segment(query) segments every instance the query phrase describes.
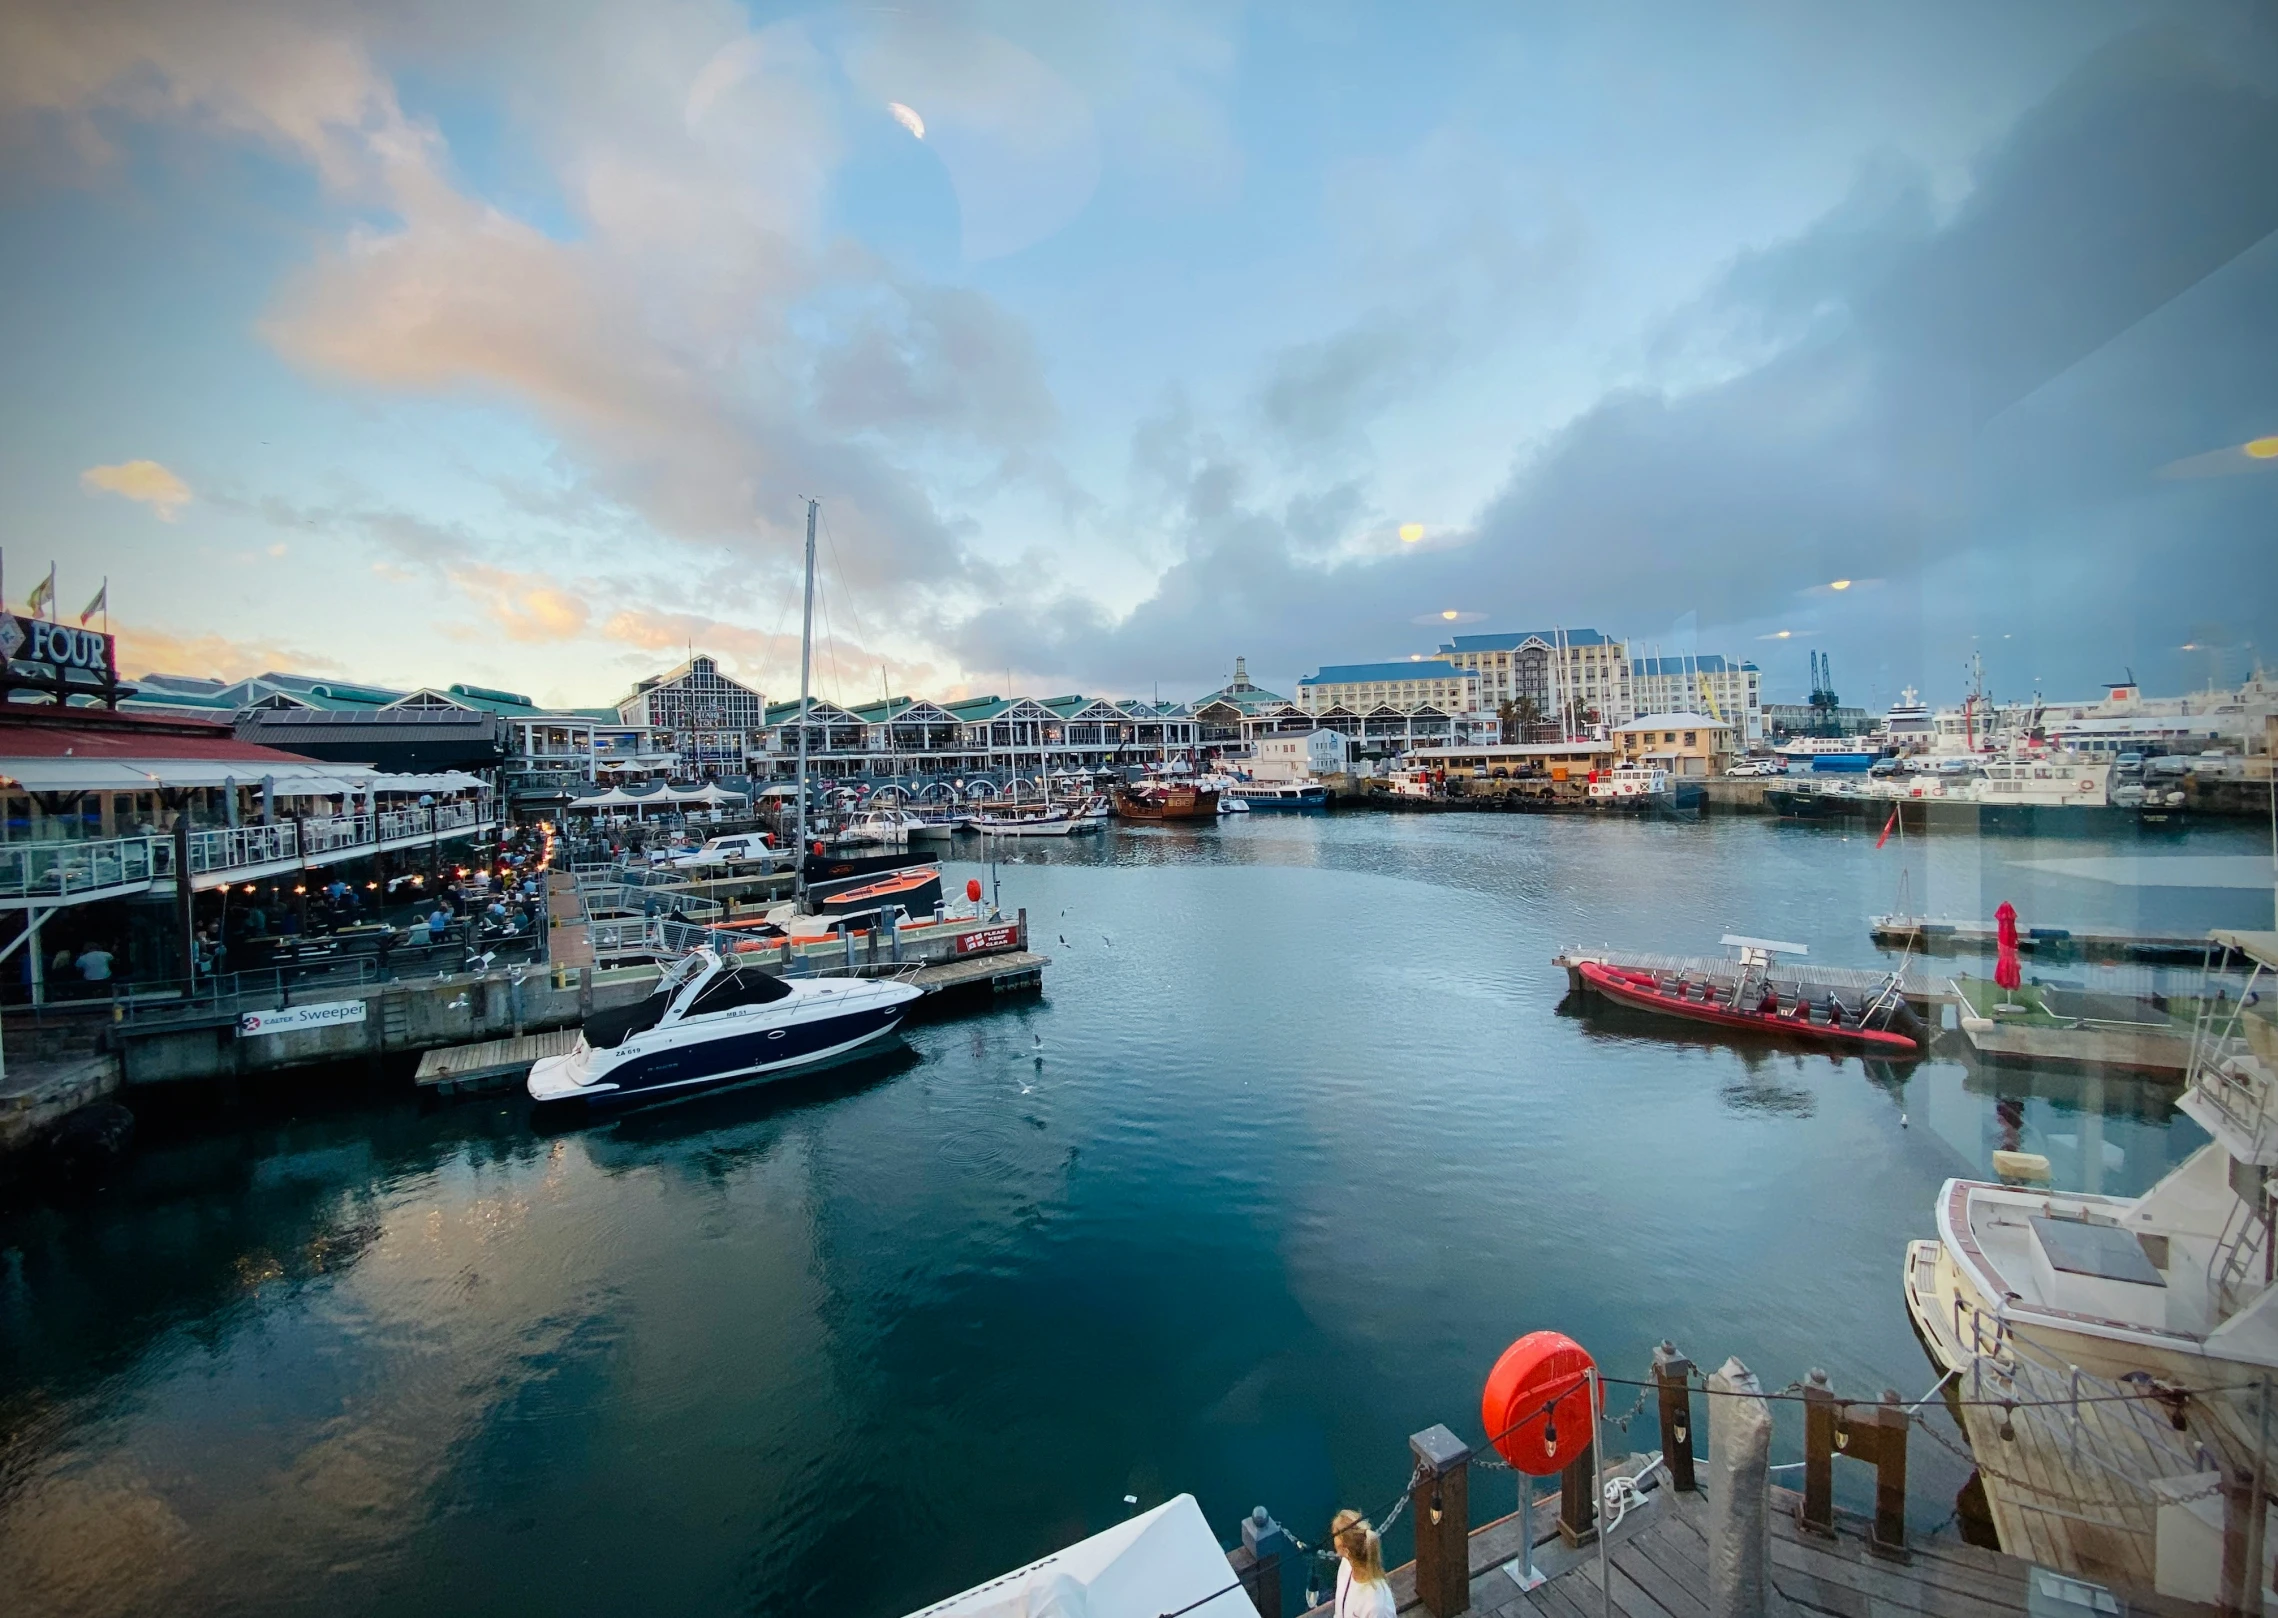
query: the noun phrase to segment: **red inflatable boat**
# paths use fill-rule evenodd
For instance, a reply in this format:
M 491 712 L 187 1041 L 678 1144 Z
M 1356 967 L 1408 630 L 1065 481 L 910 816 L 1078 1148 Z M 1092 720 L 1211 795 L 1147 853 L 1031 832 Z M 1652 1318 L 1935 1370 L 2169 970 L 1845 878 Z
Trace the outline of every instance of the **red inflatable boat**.
M 1647 972 L 1582 960 L 1575 968 L 1594 991 L 1617 1003 L 1637 1009 L 1713 1025 L 1851 1047 L 1873 1054 L 1904 1058 L 1919 1054 L 1921 1046 L 1916 1037 L 1889 1027 L 1866 1027 L 1857 1008 L 1845 1008 L 1835 998 L 1785 1000 L 1768 984 L 1756 982 L 1743 986 L 1740 1005 L 1731 1004 L 1731 987 L 1656 976 Z M 1895 1005 L 1890 1021 L 1915 1021 L 1901 1001 Z

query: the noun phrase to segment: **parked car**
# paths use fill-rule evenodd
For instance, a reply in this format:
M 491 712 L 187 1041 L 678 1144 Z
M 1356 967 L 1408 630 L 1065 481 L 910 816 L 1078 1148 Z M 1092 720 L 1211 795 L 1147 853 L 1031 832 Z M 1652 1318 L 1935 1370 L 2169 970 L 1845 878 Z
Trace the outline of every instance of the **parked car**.
M 1786 773 L 1786 762 L 1776 757 L 1755 758 L 1750 757 L 1737 760 L 1729 767 L 1728 776 L 1735 777 L 1781 776 Z

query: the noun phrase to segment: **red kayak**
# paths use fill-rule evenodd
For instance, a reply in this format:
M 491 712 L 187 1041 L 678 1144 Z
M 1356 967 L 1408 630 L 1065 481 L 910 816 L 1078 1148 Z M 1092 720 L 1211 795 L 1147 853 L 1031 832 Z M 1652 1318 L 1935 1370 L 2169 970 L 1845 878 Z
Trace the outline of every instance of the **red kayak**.
M 1917 1039 L 1889 1029 L 1869 1028 L 1845 1021 L 1823 1001 L 1818 1009 L 1823 1020 L 1814 1020 L 1812 1003 L 1802 1002 L 1781 1010 L 1779 998 L 1767 985 L 1750 990 L 1753 999 L 1737 1007 L 1730 1004 L 1730 989 L 1704 983 L 1666 982 L 1649 973 L 1584 961 L 1574 965 L 1590 988 L 1616 1003 L 1642 1010 L 1719 1026 L 1848 1046 L 1890 1056 L 1913 1056 L 1921 1050 Z

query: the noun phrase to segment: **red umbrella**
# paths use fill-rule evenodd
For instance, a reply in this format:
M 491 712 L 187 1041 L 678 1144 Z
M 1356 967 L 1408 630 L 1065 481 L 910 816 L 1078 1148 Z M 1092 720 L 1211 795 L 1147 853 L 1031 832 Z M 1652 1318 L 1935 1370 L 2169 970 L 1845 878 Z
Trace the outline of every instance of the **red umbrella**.
M 2018 955 L 2019 935 L 2016 910 L 2010 902 L 2004 900 L 1996 912 L 1998 952 L 1994 975 L 1996 984 L 2003 989 L 2013 991 L 2021 986 L 2022 978 Z

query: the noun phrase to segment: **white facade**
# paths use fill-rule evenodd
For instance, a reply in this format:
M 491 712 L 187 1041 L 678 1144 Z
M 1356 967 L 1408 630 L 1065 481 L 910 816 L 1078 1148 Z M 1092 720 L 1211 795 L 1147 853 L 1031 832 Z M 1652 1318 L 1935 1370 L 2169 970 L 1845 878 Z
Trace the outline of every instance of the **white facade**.
M 1257 741 L 1250 773 L 1260 782 L 1303 782 L 1348 769 L 1352 740 L 1335 730 L 1317 729 L 1307 734 L 1262 735 Z
M 1626 644 L 1595 630 L 1554 630 L 1458 637 L 1438 650 L 1437 658 L 1477 677 L 1477 704 L 1482 711 L 1495 712 L 1506 702 L 1523 708 L 1528 701 L 1550 730 L 1581 731 L 1593 725 L 1619 724 L 1637 712 Z
M 1340 707 L 1363 715 L 1383 705 L 1405 711 L 1429 706 L 1449 715 L 1467 715 L 1479 708 L 1479 681 L 1474 671 L 1452 670 L 1439 658 L 1420 658 L 1407 661 L 1328 666 L 1299 682 L 1297 705 L 1303 712 L 1316 715 Z
M 1731 661 L 1716 653 L 1679 657 L 1639 658 L 1631 661 L 1631 693 L 1635 710 L 1648 714 L 1702 708 L 1733 726 L 1736 735 L 1751 743 L 1765 735 L 1761 696 L 1761 673 L 1753 663 Z

